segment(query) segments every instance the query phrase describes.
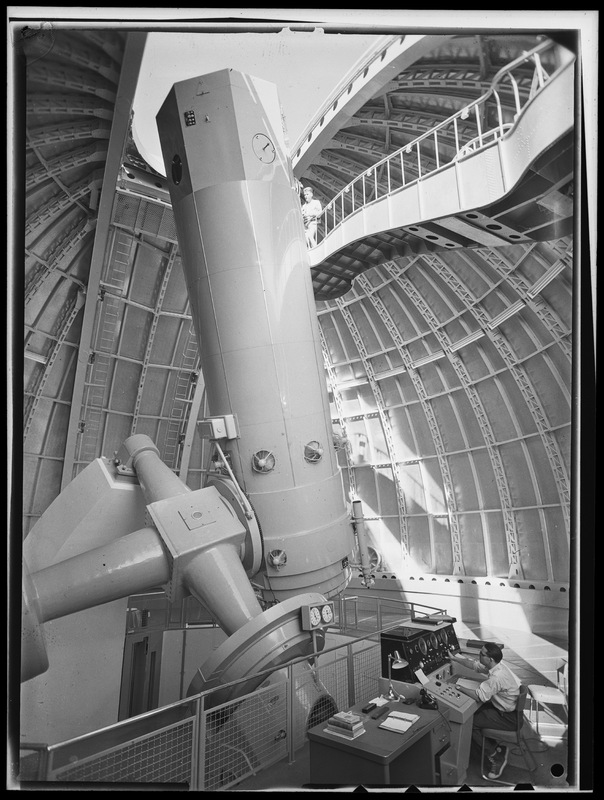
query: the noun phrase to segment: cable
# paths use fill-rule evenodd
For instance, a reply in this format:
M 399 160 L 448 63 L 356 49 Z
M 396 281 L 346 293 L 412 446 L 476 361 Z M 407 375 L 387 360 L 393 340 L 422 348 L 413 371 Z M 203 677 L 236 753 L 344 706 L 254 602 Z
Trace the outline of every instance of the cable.
M 438 703 L 436 703 L 436 709 L 440 716 L 442 717 L 446 724 L 449 731 L 450 732 L 452 732 L 452 729 L 450 723 L 448 719 L 441 711 L 438 705 Z

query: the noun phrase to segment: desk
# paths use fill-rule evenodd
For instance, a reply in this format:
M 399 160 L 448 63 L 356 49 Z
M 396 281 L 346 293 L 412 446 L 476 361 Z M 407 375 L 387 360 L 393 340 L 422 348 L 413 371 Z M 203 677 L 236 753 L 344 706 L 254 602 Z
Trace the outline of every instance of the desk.
M 360 715 L 364 721 L 365 733 L 354 740 L 346 740 L 324 732 L 325 721 L 308 731 L 310 746 L 310 780 L 312 784 L 329 785 L 363 785 L 398 786 L 421 785 L 429 786 L 442 785 L 457 785 L 456 756 L 450 744 L 450 726 L 448 720 L 448 710 L 444 709 L 441 713 L 393 701 L 388 704 L 390 711 L 398 710 L 415 714 L 420 717 L 406 733 L 392 732 L 378 727 L 387 715 L 375 720 L 361 712 L 362 703 L 354 706 L 350 710 Z

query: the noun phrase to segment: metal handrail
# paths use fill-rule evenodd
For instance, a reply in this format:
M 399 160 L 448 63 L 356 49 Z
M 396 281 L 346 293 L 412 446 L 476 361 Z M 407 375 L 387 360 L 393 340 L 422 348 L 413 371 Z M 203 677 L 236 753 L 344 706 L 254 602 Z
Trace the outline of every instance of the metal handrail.
M 390 37 L 381 37 L 366 53 L 360 66 L 353 66 L 351 72 L 344 76 L 339 83 L 328 96 L 314 116 L 305 130 L 299 135 L 292 148 L 291 152 L 299 156 L 304 145 L 313 139 L 315 129 L 321 126 L 322 122 L 331 110 L 335 110 L 340 99 L 351 92 L 350 87 L 354 85 L 360 77 L 364 76 L 377 61 L 383 61 L 388 50 L 399 42 L 404 42 L 405 37 L 398 34 Z
M 490 87 L 484 94 L 436 126 L 371 166 L 345 186 L 325 207 L 319 219 L 317 244 L 334 231 L 349 217 L 367 206 L 412 184 L 467 156 L 502 139 L 514 126 L 521 112 L 525 108 L 561 68 L 554 69 L 550 76 L 544 68 L 541 57 L 544 52 L 555 47 L 555 42 L 547 40 L 500 69 L 494 77 Z M 534 68 L 530 89 L 522 89 L 513 71 L 532 60 Z M 509 79 L 514 109 L 503 109 L 500 95 L 504 93 L 503 82 Z M 473 131 L 478 132 L 467 141 L 462 141 L 466 126 L 460 124 L 474 115 Z M 494 124 L 488 122 L 486 104 L 493 99 L 496 105 L 496 120 Z M 447 150 L 453 150 L 453 155 L 447 159 Z

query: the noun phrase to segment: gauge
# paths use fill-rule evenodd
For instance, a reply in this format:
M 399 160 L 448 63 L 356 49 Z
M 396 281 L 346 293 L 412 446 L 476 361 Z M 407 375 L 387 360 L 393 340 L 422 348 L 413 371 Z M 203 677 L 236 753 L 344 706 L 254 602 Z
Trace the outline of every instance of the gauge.
M 314 630 L 318 628 L 322 628 L 333 623 L 335 618 L 334 609 L 334 602 L 323 602 L 300 607 L 302 630 Z
M 419 641 L 419 648 L 422 654 L 425 655 L 427 654 L 427 647 L 425 639 L 421 638 Z
M 322 622 L 321 611 L 321 605 L 309 605 L 301 607 L 301 616 L 302 630 L 313 630 L 320 627 Z
M 252 144 L 253 150 L 256 156 L 264 163 L 271 163 L 274 161 L 276 154 L 275 148 L 269 137 L 262 133 L 258 133 L 253 137 Z
M 430 633 L 429 639 L 430 643 L 433 648 L 437 648 L 438 644 L 438 641 L 436 636 L 434 633 Z
M 439 630 L 438 636 L 442 644 L 447 644 L 447 634 L 445 630 L 441 630 L 440 632 Z
M 334 616 L 333 611 L 331 605 L 325 605 L 322 609 L 321 615 L 324 623 L 328 623 L 332 621 Z

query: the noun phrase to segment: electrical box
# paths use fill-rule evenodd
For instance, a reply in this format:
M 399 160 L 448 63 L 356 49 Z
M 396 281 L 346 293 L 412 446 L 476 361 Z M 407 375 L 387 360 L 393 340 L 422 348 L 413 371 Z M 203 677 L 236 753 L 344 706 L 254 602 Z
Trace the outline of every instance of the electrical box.
M 236 419 L 234 415 L 227 415 L 219 417 L 213 417 L 207 418 L 198 422 L 198 429 L 202 438 L 207 439 L 234 439 L 238 438 L 238 431 Z
M 325 602 L 301 607 L 301 622 L 303 630 L 309 630 L 320 629 L 326 627 L 334 622 L 334 602 Z

